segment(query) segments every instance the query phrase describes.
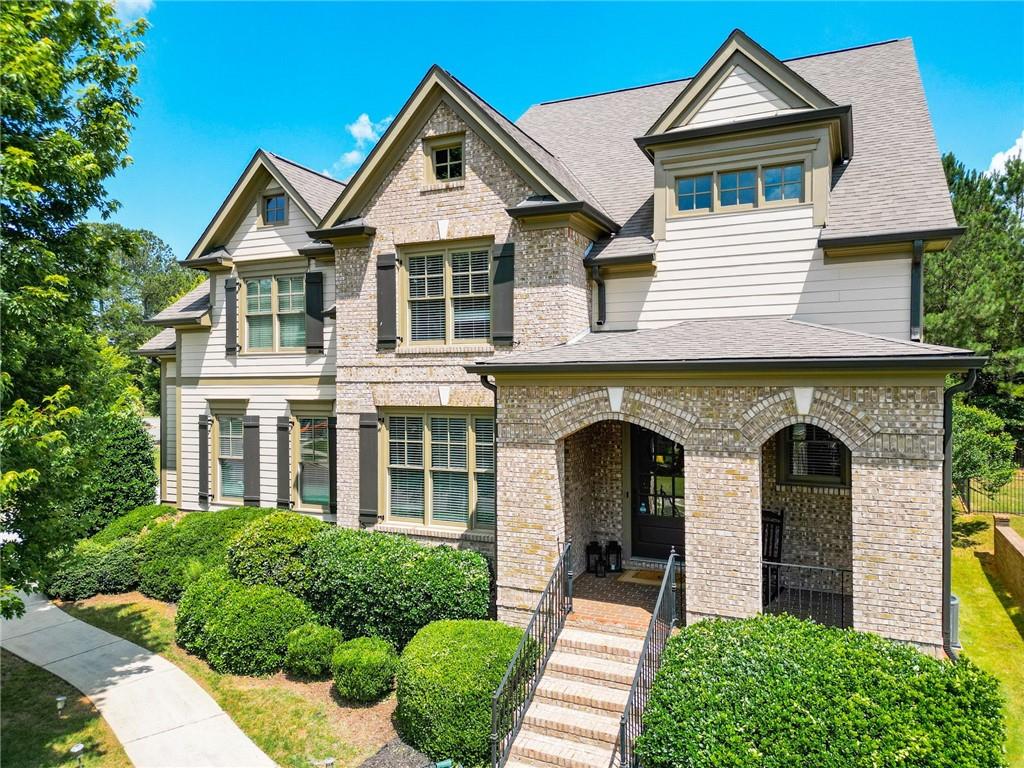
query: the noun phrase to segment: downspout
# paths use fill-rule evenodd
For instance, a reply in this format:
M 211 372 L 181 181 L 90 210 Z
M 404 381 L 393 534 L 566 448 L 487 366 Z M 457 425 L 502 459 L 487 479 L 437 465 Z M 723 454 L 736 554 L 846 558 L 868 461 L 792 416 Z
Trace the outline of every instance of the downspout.
M 498 559 L 497 526 L 498 500 L 498 446 L 498 389 L 496 383 L 490 381 L 487 374 L 480 374 L 480 383 L 493 394 L 494 445 L 494 470 L 495 515 L 494 552 L 495 602 L 497 591 Z M 497 608 L 495 603 L 495 613 Z
M 600 275 L 600 266 L 596 264 L 591 264 L 591 277 L 597 288 L 597 313 L 596 326 L 603 326 L 606 320 L 606 291 L 605 282 Z
M 952 630 L 950 604 L 951 597 L 952 539 L 952 454 L 953 440 L 952 431 L 953 409 L 953 398 L 956 394 L 971 390 L 977 381 L 977 369 L 968 369 L 966 380 L 945 389 L 943 404 L 943 447 L 944 451 L 943 472 L 943 517 L 942 626 L 943 647 L 948 656 L 955 661 L 957 657 L 957 651 L 952 645 Z

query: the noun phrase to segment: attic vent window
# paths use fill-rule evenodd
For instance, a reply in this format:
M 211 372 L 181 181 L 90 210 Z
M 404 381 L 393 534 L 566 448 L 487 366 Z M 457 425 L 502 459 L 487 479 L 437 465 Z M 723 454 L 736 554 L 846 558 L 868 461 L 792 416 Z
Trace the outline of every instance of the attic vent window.
M 276 194 L 264 197 L 263 204 L 262 218 L 265 225 L 284 223 L 286 220 L 286 199 L 284 194 Z
M 432 152 L 434 175 L 436 181 L 449 181 L 463 179 L 463 148 L 461 142 L 452 145 L 434 148 Z

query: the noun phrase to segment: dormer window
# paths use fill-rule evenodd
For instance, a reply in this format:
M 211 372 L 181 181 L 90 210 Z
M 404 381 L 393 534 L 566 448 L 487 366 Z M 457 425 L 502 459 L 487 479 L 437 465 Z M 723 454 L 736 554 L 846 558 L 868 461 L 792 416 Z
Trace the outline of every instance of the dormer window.
M 264 197 L 262 203 L 262 221 L 264 225 L 272 225 L 285 223 L 287 219 L 287 215 L 286 198 L 284 194 L 272 194 Z
M 710 210 L 712 197 L 712 174 L 689 176 L 676 179 L 676 194 L 678 210 L 683 211 L 691 211 Z
M 793 162 L 777 165 L 756 165 L 744 167 L 737 162 L 738 167 L 725 167 L 697 175 L 691 174 L 674 176 L 675 210 L 669 212 L 669 216 L 694 216 L 734 212 L 807 202 L 805 194 L 807 166 L 804 162 Z
M 757 169 L 751 169 L 728 172 L 719 174 L 719 202 L 722 207 L 745 205 L 754 205 L 757 195 Z
M 798 201 L 802 199 L 803 191 L 803 164 L 791 164 L 783 166 L 768 167 L 764 169 L 764 195 L 766 202 L 773 202 L 787 200 L 793 200 Z

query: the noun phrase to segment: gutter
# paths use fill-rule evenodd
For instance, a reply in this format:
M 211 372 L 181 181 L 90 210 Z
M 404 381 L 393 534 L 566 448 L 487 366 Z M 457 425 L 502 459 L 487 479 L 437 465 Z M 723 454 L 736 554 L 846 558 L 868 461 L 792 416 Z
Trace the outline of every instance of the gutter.
M 596 326 L 603 326 L 606 321 L 606 289 L 605 282 L 600 275 L 600 265 L 591 263 L 590 267 L 591 273 L 591 277 L 597 288 L 597 311 Z
M 493 561 L 494 573 L 495 595 L 497 591 L 498 562 L 497 551 L 497 529 L 498 495 L 499 476 L 498 471 L 498 389 L 497 384 L 491 381 L 486 374 L 480 374 L 480 384 L 493 393 L 494 443 L 494 470 L 495 512 L 494 557 Z
M 609 233 L 617 233 L 621 229 L 620 225 L 594 206 L 584 201 L 544 201 L 530 202 L 506 208 L 506 213 L 513 218 L 524 219 L 536 216 L 579 213 L 589 218 Z
M 892 244 L 912 243 L 916 240 L 932 241 L 937 240 L 953 240 L 961 236 L 966 230 L 962 227 L 952 227 L 898 231 L 871 234 L 830 237 L 824 233 L 819 237 L 818 246 L 824 249 L 830 249 Z
M 942 629 L 943 647 L 948 656 L 955 662 L 958 657 L 958 649 L 952 646 L 952 629 L 950 603 L 951 599 L 952 537 L 952 449 L 953 445 L 952 424 L 953 398 L 956 394 L 971 390 L 976 384 L 978 368 L 970 368 L 965 380 L 945 389 L 943 401 L 943 530 L 942 595 Z

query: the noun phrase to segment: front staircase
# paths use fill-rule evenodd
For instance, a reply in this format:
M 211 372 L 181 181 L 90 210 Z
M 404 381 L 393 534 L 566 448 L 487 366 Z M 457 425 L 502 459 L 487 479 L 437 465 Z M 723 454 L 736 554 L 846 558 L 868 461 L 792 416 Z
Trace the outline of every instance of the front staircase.
M 644 630 L 625 626 L 613 627 L 571 613 L 558 639 L 511 750 L 506 766 L 510 768 L 530 768 L 556 766 L 560 768 L 608 768 L 612 764 L 622 716 L 644 642 Z

